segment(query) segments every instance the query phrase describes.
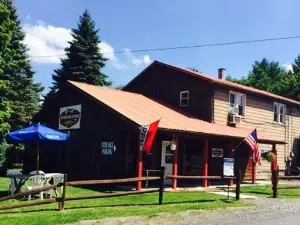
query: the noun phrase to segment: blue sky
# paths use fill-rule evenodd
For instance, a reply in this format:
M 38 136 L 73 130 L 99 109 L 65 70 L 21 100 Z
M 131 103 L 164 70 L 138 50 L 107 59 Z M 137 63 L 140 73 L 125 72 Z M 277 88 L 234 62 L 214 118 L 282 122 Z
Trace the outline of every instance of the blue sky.
M 194 67 L 205 73 L 216 76 L 218 68 L 222 67 L 226 68 L 227 73 L 234 77 L 246 76 L 254 61 L 265 57 L 269 59 L 278 61 L 282 64 L 290 64 L 300 52 L 300 39 L 240 45 L 236 45 L 156 52 L 131 53 L 130 50 L 138 49 L 193 45 L 288 36 L 300 35 L 298 18 L 300 6 L 300 1 L 294 0 L 254 0 L 250 1 L 232 0 L 213 0 L 207 1 L 191 0 L 187 1 L 177 0 L 153 0 L 149 1 L 131 0 L 125 1 L 113 0 L 14 0 L 27 35 L 26 42 L 30 49 L 30 55 L 34 56 L 63 54 L 63 49 L 70 37 L 70 29 L 75 27 L 79 17 L 85 9 L 89 10 L 99 29 L 100 38 L 104 41 L 101 51 L 110 52 L 107 56 L 110 60 L 103 71 L 110 76 L 114 86 L 127 83 L 152 61 L 157 60 L 183 67 Z M 57 57 L 49 58 L 34 57 L 31 62 L 36 71 L 35 80 L 41 82 L 46 88 L 51 82 L 51 75 L 54 69 L 59 67 L 59 61 Z M 117 54 L 113 52 L 127 49 L 127 54 Z

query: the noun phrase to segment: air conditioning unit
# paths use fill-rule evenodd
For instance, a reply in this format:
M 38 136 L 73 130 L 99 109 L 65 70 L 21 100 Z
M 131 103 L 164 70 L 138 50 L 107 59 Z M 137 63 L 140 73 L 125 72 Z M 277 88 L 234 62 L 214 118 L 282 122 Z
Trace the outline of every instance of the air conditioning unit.
M 237 124 L 241 123 L 241 117 L 238 115 L 229 115 L 229 123 L 232 124 Z

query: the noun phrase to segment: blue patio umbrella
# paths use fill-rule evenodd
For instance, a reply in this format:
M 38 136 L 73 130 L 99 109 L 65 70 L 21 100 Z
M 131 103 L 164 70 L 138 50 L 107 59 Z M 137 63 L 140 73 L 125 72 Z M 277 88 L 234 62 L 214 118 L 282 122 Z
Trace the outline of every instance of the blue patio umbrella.
M 39 169 L 39 142 L 61 142 L 66 141 L 69 139 L 68 134 L 60 132 L 55 130 L 39 124 L 36 124 L 25 128 L 8 133 L 7 137 L 6 138 L 9 144 L 10 143 L 32 143 L 36 142 L 37 144 L 37 172 Z

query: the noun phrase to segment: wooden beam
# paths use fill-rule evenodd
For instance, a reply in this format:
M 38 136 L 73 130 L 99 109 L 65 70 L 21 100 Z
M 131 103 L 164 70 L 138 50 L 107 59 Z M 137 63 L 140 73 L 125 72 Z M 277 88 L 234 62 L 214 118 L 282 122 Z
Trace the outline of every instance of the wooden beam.
M 0 202 L 3 201 L 12 199 L 16 199 L 26 196 L 40 193 L 41 192 L 53 189 L 55 189 L 60 186 L 62 185 L 51 185 L 49 186 L 45 186 L 41 188 L 35 189 L 25 192 L 18 193 L 13 195 L 7 196 L 0 198 Z
M 176 149 L 173 153 L 173 160 L 172 171 L 172 175 L 175 176 L 178 174 L 178 136 L 175 136 L 175 139 Z M 172 189 L 176 189 L 177 187 L 177 180 L 175 177 L 172 181 Z
M 143 151 L 140 150 L 140 130 L 138 130 L 137 141 L 137 176 L 138 178 L 142 177 L 143 163 Z M 139 192 L 141 190 L 142 186 L 142 181 L 139 180 L 140 181 L 137 181 L 136 188 Z
M 274 161 L 274 162 L 271 163 L 271 171 L 276 170 L 278 165 L 277 154 L 276 144 L 272 144 L 272 151 L 275 155 L 276 157 Z
M 209 176 L 208 175 L 208 140 L 206 140 L 208 139 L 204 140 L 203 156 L 203 174 L 201 174 L 205 177 Z M 206 179 L 204 179 L 202 185 L 204 187 L 208 187 L 208 180 Z
M 151 190 L 146 190 L 136 191 L 132 191 L 117 193 L 111 193 L 103 195 L 94 195 L 82 196 L 66 197 L 66 201 L 78 200 L 87 199 L 103 198 L 112 197 L 126 196 L 131 195 L 137 195 L 141 194 L 150 193 L 159 192 L 159 189 L 155 189 Z
M 179 175 L 175 176 L 171 175 L 168 175 L 164 178 L 167 179 L 174 179 L 174 178 L 178 179 L 182 179 L 199 180 L 226 180 L 235 179 L 235 177 L 230 177 L 214 176 L 187 176 Z
M 256 164 L 253 160 L 252 158 L 252 184 L 255 184 L 256 180 Z
M 60 198 L 53 198 L 51 199 L 39 200 L 35 201 L 31 201 L 19 204 L 10 205 L 6 206 L 0 206 L 0 210 L 5 210 L 19 208 L 38 205 L 44 204 L 48 204 L 56 202 L 59 202 L 60 200 Z
M 228 149 L 229 147 L 228 151 L 229 150 L 228 154 L 229 152 L 228 156 L 231 158 L 234 158 L 234 150 L 233 152 L 234 148 L 234 140 L 230 140 L 229 143 Z M 233 184 L 233 180 L 229 180 L 229 186 L 232 186 Z
M 136 178 L 127 178 L 121 179 L 103 180 L 95 180 L 79 181 L 75 181 L 67 182 L 67 185 L 70 186 L 86 185 L 99 184 L 110 184 L 125 183 L 141 181 L 152 180 L 158 180 L 161 178 L 159 177 L 138 177 Z

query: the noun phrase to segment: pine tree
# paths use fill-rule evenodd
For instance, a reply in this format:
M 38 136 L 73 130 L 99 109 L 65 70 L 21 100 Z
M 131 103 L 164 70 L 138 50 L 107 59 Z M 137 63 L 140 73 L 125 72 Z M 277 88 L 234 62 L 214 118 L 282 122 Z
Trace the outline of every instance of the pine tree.
M 30 63 L 29 57 L 27 53 L 28 49 L 23 43 L 25 36 L 24 32 L 22 30 L 18 16 L 17 11 L 13 4 L 12 0 L 2 0 L 10 12 L 10 19 L 16 24 L 16 28 L 12 33 L 12 38 L 10 42 L 8 47 L 14 52 L 13 56 L 10 61 L 14 65 L 8 68 L 4 71 L 7 75 L 7 79 L 10 83 L 12 87 L 8 93 L 7 97 L 10 103 L 12 111 L 10 120 L 9 122 L 12 130 L 19 129 L 27 124 L 37 112 L 39 110 L 40 98 L 41 93 L 43 89 L 40 83 L 35 83 L 33 79 L 34 73 Z
M 15 28 L 15 24 L 9 19 L 10 13 L 7 7 L 3 4 L 3 0 L 0 0 L 0 169 L 5 158 L 5 153 L 8 147 L 5 141 L 4 136 L 8 131 L 10 127 L 9 126 L 8 120 L 10 116 L 10 110 L 9 103 L 6 97 L 6 93 L 10 90 L 10 83 L 5 78 L 5 71 L 8 67 L 12 66 L 9 62 L 12 57 L 12 51 L 8 47 L 10 42 L 12 38 L 12 32 Z
M 103 57 L 100 51 L 99 45 L 101 41 L 98 35 L 98 29 L 95 29 L 95 23 L 92 19 L 91 16 L 86 9 L 83 14 L 80 18 L 77 28 L 72 30 L 72 34 L 73 40 L 69 42 L 70 46 L 65 49 L 66 55 L 67 57 L 65 59 L 61 59 L 61 68 L 54 71 L 53 77 L 53 85 L 50 93 L 54 93 L 54 92 L 65 84 L 67 80 L 71 80 L 91 84 L 102 86 L 108 86 L 112 84 L 108 80 L 108 76 L 102 73 L 101 70 L 105 65 L 107 59 Z

